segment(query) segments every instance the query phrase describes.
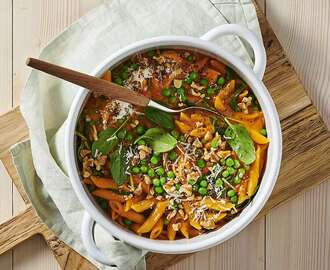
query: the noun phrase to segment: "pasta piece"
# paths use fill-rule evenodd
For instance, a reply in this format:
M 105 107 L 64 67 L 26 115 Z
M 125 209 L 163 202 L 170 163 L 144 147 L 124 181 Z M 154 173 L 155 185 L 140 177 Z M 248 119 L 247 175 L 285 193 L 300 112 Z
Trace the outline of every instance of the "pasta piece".
M 260 170 L 260 159 L 261 149 L 260 145 L 257 145 L 256 154 L 256 158 L 251 167 L 249 171 L 249 179 L 247 189 L 247 193 L 250 198 L 254 193 L 255 193 L 258 182 Z
M 97 189 L 93 191 L 92 190 L 92 195 L 105 199 L 110 201 L 125 202 L 125 200 L 124 196 L 113 192 L 114 191 L 103 189 Z
M 127 212 L 131 209 L 131 205 L 133 204 L 131 197 L 130 199 L 126 200 L 125 204 L 124 211 Z
M 155 199 L 148 199 L 144 200 L 134 203 L 131 205 L 131 209 L 139 213 L 143 212 L 153 207 L 155 203 Z
M 205 76 L 208 80 L 212 82 L 216 82 L 217 79 L 220 75 L 221 74 L 217 71 L 211 68 L 206 68 L 205 71 Z
M 140 226 L 141 225 L 137 223 L 133 223 L 130 227 L 130 229 L 134 231 L 136 233 L 140 235 L 140 233 L 138 233 L 138 229 Z
M 239 187 L 238 192 L 238 204 L 240 204 L 249 198 L 249 196 L 247 194 L 247 187 L 248 181 L 245 180 Z
M 99 188 L 104 189 L 118 189 L 118 185 L 110 178 L 106 178 L 100 177 L 92 176 L 90 177 L 94 185 Z
M 114 201 L 110 201 L 109 204 L 112 210 L 116 212 L 121 216 L 134 222 L 140 224 L 145 222 L 145 217 L 142 215 L 130 210 L 126 212 L 125 213 L 123 205 L 121 203 Z
M 153 227 L 162 216 L 164 214 L 165 210 L 168 205 L 168 201 L 167 200 L 165 201 L 158 201 L 158 202 L 152 213 L 151 213 L 147 219 L 141 226 L 138 230 L 139 233 L 145 233 L 150 232 Z
M 193 129 L 190 133 L 190 135 L 194 137 L 198 137 L 200 138 L 204 136 L 205 136 L 206 132 L 208 131 L 207 128 L 197 128 Z
M 84 178 L 83 181 L 84 184 L 93 185 L 94 185 L 90 178 Z
M 264 127 L 264 120 L 263 113 L 261 112 L 256 112 L 249 114 L 245 114 L 241 112 L 237 112 L 233 113 L 230 119 L 240 123 L 246 127 L 249 127 L 254 129 L 258 131 Z
M 134 197 L 127 200 L 125 204 L 125 210 L 124 208 L 125 212 L 126 212 L 131 209 L 131 206 L 136 203 L 141 202 L 139 201 L 143 200 L 143 196 L 141 195 L 135 195 Z
M 184 209 L 189 218 L 190 225 L 197 229 L 197 230 L 201 230 L 202 227 L 201 226 L 198 222 L 192 209 L 191 208 L 190 202 L 184 201 L 186 202 L 182 202 Z
M 188 125 L 192 125 L 192 120 L 186 113 L 182 112 L 180 114 L 180 121 L 183 122 L 187 123 Z
M 223 218 L 227 216 L 227 213 L 223 213 L 220 212 L 216 213 L 211 213 L 207 214 L 207 218 L 210 219 L 211 219 L 216 223 L 223 219 Z
M 149 194 L 150 188 L 150 184 L 148 184 L 143 181 L 142 180 L 141 185 L 143 192 Z
M 118 218 L 119 214 L 116 212 L 112 210 L 111 211 L 111 218 L 112 220 L 116 220 Z
M 231 210 L 234 206 L 234 204 L 230 202 L 226 202 L 225 200 L 217 200 L 210 197 L 204 197 L 200 202 L 201 205 L 205 205 L 207 208 L 219 211 L 227 211 Z
M 215 69 L 221 73 L 223 76 L 226 72 L 226 66 L 222 63 L 216 60 L 212 59 L 211 61 L 210 59 L 210 65 Z
M 180 230 L 182 234 L 185 238 L 189 239 L 190 225 L 188 221 L 186 221 L 182 223 L 180 229 Z
M 110 81 L 111 83 L 111 76 L 112 78 L 111 73 L 111 72 L 112 71 L 108 70 L 103 74 L 104 75 L 100 78 L 107 81 Z
M 189 125 L 180 121 L 176 120 L 175 119 L 175 123 L 179 129 L 182 133 L 187 133 L 191 131 L 192 129 L 193 128 Z
M 177 221 L 177 217 L 176 216 L 172 218 L 167 227 L 167 235 L 169 240 L 175 240 L 176 234 L 176 230 L 174 230 L 173 226 L 176 222 Z
M 260 132 L 250 127 L 246 127 L 248 131 L 249 134 L 254 142 L 258 144 L 265 144 L 269 143 L 269 139 L 261 134 L 260 133 Z
M 164 219 L 162 218 L 160 218 L 154 226 L 151 231 L 150 236 L 151 239 L 157 239 L 162 232 L 163 231 Z

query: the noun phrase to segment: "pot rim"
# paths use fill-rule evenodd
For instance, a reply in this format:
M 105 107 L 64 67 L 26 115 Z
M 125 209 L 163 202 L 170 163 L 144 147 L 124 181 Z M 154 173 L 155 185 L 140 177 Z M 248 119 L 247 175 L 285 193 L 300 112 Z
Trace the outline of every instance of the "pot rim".
M 109 68 L 131 55 L 138 52 L 152 48 L 163 47 L 180 46 L 190 49 L 195 49 L 210 53 L 232 68 L 252 89 L 259 102 L 264 114 L 266 126 L 270 140 L 267 157 L 266 165 L 259 189 L 252 200 L 239 215 L 217 230 L 189 239 L 182 239 L 173 241 L 167 240 L 155 240 L 136 235 L 110 220 L 94 203 L 90 195 L 81 182 L 76 163 L 75 146 L 75 138 L 74 134 L 78 118 L 85 100 L 88 95 L 87 89 L 80 88 L 73 101 L 66 121 L 67 125 L 65 140 L 65 157 L 68 168 L 68 172 L 72 185 L 79 200 L 85 209 L 93 219 L 115 237 L 120 239 L 127 243 L 136 247 L 160 253 L 188 253 L 205 249 L 225 241 L 237 234 L 249 224 L 253 220 L 263 207 L 270 195 L 277 179 L 281 162 L 282 148 L 282 140 L 280 124 L 278 114 L 272 99 L 265 86 L 257 77 L 250 67 L 249 67 L 240 59 L 213 43 L 199 38 L 186 36 L 160 36 L 136 42 L 120 50 L 106 58 L 102 63 L 95 68 L 91 75 L 98 76 L 102 74 Z

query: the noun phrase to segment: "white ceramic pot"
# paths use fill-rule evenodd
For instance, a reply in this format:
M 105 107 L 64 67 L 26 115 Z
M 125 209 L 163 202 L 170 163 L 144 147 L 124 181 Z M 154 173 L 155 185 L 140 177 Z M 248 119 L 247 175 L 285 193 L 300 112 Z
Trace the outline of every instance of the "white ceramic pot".
M 250 86 L 257 98 L 264 113 L 266 126 L 270 142 L 268 150 L 267 161 L 263 177 L 258 191 L 250 204 L 243 210 L 241 214 L 219 229 L 190 239 L 182 239 L 173 241 L 165 240 L 154 240 L 139 236 L 127 230 L 109 219 L 96 205 L 88 192 L 82 184 L 77 167 L 75 138 L 74 134 L 78 118 L 88 94 L 87 89 L 81 89 L 74 99 L 68 116 L 65 143 L 65 155 L 69 176 L 76 194 L 86 211 L 82 226 L 82 238 L 85 246 L 91 257 L 104 264 L 112 264 L 111 259 L 102 254 L 96 246 L 93 237 L 93 226 L 96 221 L 113 236 L 136 247 L 159 253 L 189 253 L 212 247 L 236 235 L 252 221 L 261 210 L 271 193 L 278 176 L 281 161 L 282 141 L 279 117 L 272 99 L 262 81 L 266 63 L 266 54 L 262 43 L 252 32 L 238 25 L 221 25 L 211 30 L 200 38 L 185 36 L 162 36 L 139 41 L 118 51 L 109 57 L 95 69 L 92 75 L 101 76 L 106 70 L 135 53 L 156 47 L 180 47 L 193 48 L 214 55 L 235 71 Z M 234 34 L 246 40 L 251 46 L 254 52 L 255 64 L 253 70 L 235 56 L 213 43 L 212 40 L 220 36 Z

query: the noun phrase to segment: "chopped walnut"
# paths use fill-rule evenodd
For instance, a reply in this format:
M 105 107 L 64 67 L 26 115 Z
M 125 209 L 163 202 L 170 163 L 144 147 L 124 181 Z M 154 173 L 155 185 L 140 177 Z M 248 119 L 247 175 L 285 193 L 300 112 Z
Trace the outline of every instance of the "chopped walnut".
M 203 146 L 203 145 L 199 139 L 200 138 L 196 138 L 193 143 L 193 146 L 197 148 L 202 148 Z
M 141 195 L 143 191 L 142 188 L 142 182 L 140 182 L 137 187 L 134 191 L 134 194 L 137 195 Z
M 89 154 L 91 153 L 91 151 L 87 149 L 81 149 L 79 154 L 81 154 L 79 155 L 83 158 Z
M 244 114 L 248 114 L 248 108 L 252 103 L 252 97 L 243 97 L 242 100 L 243 101 L 237 104 L 240 109 L 241 109 Z
M 207 131 L 203 139 L 206 141 L 211 141 L 213 138 L 212 133 L 209 131 Z
M 177 211 L 175 208 L 174 210 L 170 211 L 168 215 L 166 216 L 167 220 L 170 220 L 176 215 Z
M 181 227 L 181 223 L 180 222 L 178 223 L 174 223 L 172 226 L 173 230 L 175 231 L 179 231 L 179 230 Z
M 98 141 L 97 130 L 95 125 L 92 125 L 92 136 L 95 142 L 97 139 Z
M 182 85 L 182 80 L 174 79 L 174 83 L 173 81 L 174 85 L 175 88 L 180 88 Z
M 194 82 L 192 82 L 191 87 L 199 91 L 203 90 L 205 87 L 206 86 L 202 86 L 198 84 L 197 84 Z
M 104 166 L 106 162 L 107 158 L 107 156 L 106 155 L 102 155 L 98 157 L 94 160 L 95 167 L 96 165 L 96 170 L 99 170 L 97 171 L 101 170 L 101 166 Z

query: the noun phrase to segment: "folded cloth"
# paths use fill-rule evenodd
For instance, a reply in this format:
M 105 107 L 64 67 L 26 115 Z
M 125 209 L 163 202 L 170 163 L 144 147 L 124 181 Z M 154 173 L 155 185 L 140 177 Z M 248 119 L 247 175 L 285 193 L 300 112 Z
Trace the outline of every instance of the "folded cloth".
M 144 256 L 146 252 L 115 239 L 100 226 L 95 226 L 95 240 L 100 249 L 105 253 L 115 262 L 116 266 L 111 267 L 99 264 L 90 258 L 83 245 L 80 234 L 80 229 L 84 210 L 73 190 L 65 168 L 65 162 L 62 157 L 65 122 L 71 103 L 77 92 L 78 87 L 36 71 L 32 71 L 23 91 L 21 101 L 21 110 L 29 129 L 29 141 L 22 142 L 12 147 L 11 152 L 15 166 L 30 200 L 42 221 L 64 242 L 82 255 L 88 258 L 101 269 L 145 269 Z M 181 35 L 200 36 L 217 25 L 229 23 L 239 23 L 254 31 L 261 37 L 256 14 L 253 4 L 247 0 L 234 1 L 224 0 L 218 3 L 207 0 L 182 0 L 178 1 L 170 0 L 142 0 L 136 1 L 114 0 L 105 2 L 75 22 L 43 49 L 40 58 L 48 61 L 84 72 L 91 73 L 99 63 L 114 52 L 135 41 L 159 35 Z M 240 57 L 248 64 L 252 65 L 252 58 L 249 50 L 239 38 L 232 36 L 226 36 L 215 42 Z

